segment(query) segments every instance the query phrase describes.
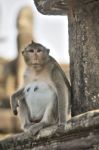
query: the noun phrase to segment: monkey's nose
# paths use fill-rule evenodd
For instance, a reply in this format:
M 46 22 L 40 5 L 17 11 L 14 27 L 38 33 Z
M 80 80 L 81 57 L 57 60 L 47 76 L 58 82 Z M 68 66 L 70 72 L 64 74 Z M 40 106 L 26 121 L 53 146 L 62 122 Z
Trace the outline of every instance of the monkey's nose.
M 38 56 L 35 52 L 34 59 L 35 60 L 39 59 L 38 58 Z

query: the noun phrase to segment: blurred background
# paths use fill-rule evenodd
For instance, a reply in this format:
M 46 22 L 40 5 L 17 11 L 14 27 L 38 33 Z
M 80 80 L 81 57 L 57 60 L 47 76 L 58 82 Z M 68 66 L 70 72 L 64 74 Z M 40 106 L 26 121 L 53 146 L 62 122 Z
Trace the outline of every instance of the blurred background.
M 6 135 L 14 133 L 20 132 L 20 123 L 17 117 L 14 116 L 11 111 L 10 104 L 10 97 L 13 92 L 20 86 L 23 84 L 23 73 L 25 68 L 25 64 L 21 55 L 21 52 L 27 44 L 31 42 L 32 38 L 35 41 L 40 43 L 50 49 L 50 55 L 52 55 L 60 64 L 68 77 L 69 79 L 69 64 L 68 43 L 68 21 L 66 16 L 45 16 L 41 14 L 37 11 L 33 2 L 33 0 L 0 0 L 0 138 L 4 137 Z

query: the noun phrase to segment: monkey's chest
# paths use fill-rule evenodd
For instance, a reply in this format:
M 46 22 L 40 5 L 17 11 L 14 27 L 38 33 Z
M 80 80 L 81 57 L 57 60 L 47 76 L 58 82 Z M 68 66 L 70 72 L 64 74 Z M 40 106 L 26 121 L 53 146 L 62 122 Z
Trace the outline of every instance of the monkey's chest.
M 25 91 L 26 102 L 29 108 L 30 112 L 30 114 L 31 118 L 35 120 L 36 119 L 40 119 L 43 115 L 46 109 L 49 104 L 50 103 L 54 101 L 55 97 L 55 93 L 54 90 L 47 84 L 48 83 L 35 81 L 30 84 L 26 86 Z

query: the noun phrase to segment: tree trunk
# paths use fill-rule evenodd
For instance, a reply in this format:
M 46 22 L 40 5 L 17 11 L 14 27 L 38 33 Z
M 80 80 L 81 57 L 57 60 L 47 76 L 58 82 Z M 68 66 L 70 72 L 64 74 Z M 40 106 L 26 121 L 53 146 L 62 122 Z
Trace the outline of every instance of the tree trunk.
M 93 2 L 85 5 L 83 0 L 70 0 L 68 1 L 69 9 L 68 17 L 69 23 L 69 34 L 70 54 L 70 69 L 71 80 L 72 90 L 72 115 L 76 115 L 87 111 L 99 108 L 99 1 L 91 1 Z

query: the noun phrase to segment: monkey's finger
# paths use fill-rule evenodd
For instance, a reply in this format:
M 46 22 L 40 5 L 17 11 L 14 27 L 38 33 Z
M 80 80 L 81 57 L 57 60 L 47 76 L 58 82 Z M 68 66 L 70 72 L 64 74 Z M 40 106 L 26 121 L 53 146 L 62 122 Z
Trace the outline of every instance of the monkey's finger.
M 14 115 L 17 115 L 18 114 L 17 110 L 13 110 Z

